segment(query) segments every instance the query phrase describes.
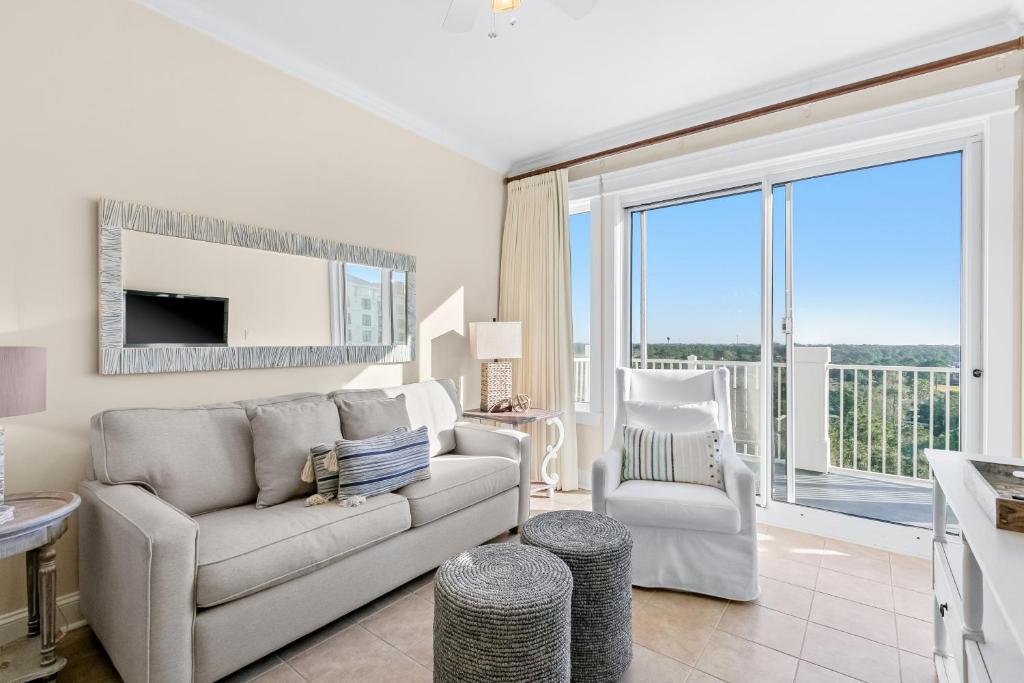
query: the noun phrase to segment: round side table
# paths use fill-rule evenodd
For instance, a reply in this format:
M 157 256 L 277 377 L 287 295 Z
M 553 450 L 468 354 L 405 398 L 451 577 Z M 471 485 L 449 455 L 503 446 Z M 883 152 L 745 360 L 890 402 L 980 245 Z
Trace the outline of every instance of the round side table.
M 56 558 L 55 543 L 66 531 L 69 517 L 80 504 L 79 495 L 69 492 L 40 492 L 9 495 L 5 502 L 15 508 L 14 519 L 0 526 L 0 560 L 25 552 L 28 595 L 28 635 L 0 648 L 0 680 L 16 683 L 39 679 L 55 680 L 57 674 L 67 664 L 66 659 L 57 657 L 55 651 L 57 631 L 56 584 Z

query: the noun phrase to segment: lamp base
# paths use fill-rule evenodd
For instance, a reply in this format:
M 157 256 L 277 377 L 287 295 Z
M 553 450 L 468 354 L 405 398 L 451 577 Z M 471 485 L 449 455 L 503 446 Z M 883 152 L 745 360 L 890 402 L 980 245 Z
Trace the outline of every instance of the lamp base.
M 481 410 L 488 412 L 497 404 L 512 397 L 512 363 L 508 361 L 491 361 L 481 365 Z

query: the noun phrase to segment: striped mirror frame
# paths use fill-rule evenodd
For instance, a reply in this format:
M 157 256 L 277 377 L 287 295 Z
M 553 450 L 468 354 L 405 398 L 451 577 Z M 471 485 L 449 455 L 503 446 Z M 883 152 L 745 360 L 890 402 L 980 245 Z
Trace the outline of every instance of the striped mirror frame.
M 155 373 L 407 362 L 415 359 L 416 336 L 415 297 L 416 264 L 414 256 L 345 243 L 118 200 L 100 199 L 99 204 L 99 370 L 104 375 Z M 122 236 L 125 230 L 203 241 L 405 272 L 406 276 L 406 334 L 403 343 L 368 345 L 297 346 L 170 346 L 126 347 L 124 343 L 124 302 L 122 272 L 123 247 Z

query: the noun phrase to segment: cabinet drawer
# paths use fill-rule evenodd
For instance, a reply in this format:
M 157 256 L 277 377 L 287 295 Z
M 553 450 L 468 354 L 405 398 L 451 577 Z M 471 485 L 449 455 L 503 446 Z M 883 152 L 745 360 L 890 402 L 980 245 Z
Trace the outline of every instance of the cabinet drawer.
M 970 683 L 991 683 L 988 673 L 986 665 L 978 644 L 973 641 L 965 641 L 966 680 Z
M 951 670 L 956 673 L 952 681 L 959 683 L 964 680 L 964 646 L 962 626 L 962 605 L 960 593 L 954 580 L 944 544 L 934 543 L 933 548 L 933 574 L 935 609 L 934 616 L 935 624 L 936 652 L 948 659 L 947 671 Z

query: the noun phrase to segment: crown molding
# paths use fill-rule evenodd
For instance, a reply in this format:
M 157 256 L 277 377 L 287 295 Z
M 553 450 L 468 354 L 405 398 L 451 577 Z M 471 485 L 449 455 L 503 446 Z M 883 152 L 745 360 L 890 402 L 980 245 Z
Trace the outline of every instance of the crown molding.
M 779 80 L 742 95 L 732 94 L 696 105 L 589 136 L 545 153 L 514 161 L 507 175 L 512 176 L 605 150 L 768 105 L 955 55 L 1018 37 L 1024 30 L 1024 23 L 1015 12 L 989 18 L 967 28 L 931 36 L 887 51 L 875 58 L 849 60 L 820 69 L 807 71 L 797 76 Z
M 415 114 L 384 99 L 319 62 L 302 55 L 255 32 L 224 20 L 206 9 L 186 0 L 137 0 L 138 3 L 174 21 L 207 35 L 281 71 L 295 77 L 369 112 L 500 173 L 506 172 L 512 160 L 467 139 L 455 132 L 430 122 Z

